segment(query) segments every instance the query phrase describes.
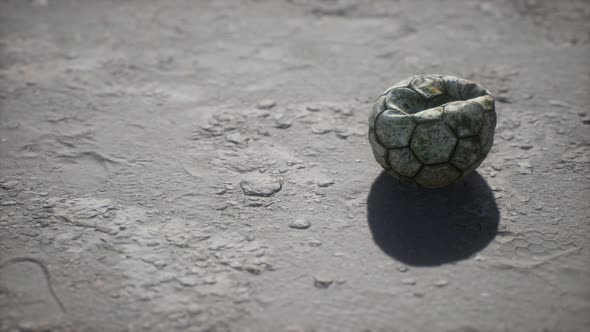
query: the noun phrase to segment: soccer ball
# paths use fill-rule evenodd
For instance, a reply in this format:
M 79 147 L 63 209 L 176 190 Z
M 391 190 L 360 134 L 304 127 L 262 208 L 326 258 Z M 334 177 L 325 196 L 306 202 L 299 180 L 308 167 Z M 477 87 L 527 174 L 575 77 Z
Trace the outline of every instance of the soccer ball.
M 491 149 L 496 122 L 495 103 L 491 94 L 481 86 L 470 81 L 451 76 L 433 75 L 419 75 L 405 79 L 386 90 L 377 100 L 369 118 L 369 139 L 376 161 L 391 175 L 402 182 L 413 183 L 423 187 L 432 188 L 443 187 L 461 180 L 478 167 Z

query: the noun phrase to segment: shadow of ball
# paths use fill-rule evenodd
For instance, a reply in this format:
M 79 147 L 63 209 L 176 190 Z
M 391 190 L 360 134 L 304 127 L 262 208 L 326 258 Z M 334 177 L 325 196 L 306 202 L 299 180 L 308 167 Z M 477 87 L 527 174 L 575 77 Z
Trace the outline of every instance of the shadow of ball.
M 369 226 L 375 243 L 388 255 L 405 264 L 415 266 L 434 266 L 466 259 L 485 248 L 494 238 L 497 233 L 499 220 L 499 212 L 492 191 L 486 182 L 476 171 L 460 183 L 440 189 L 421 189 L 411 185 L 402 184 L 383 171 L 372 185 L 367 204 Z

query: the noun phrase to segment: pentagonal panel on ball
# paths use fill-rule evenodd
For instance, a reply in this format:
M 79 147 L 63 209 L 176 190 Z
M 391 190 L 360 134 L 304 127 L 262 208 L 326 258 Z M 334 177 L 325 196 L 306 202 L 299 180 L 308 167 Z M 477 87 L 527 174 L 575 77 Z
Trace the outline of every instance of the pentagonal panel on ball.
M 420 95 L 416 92 L 408 88 L 395 88 L 387 93 L 386 98 L 386 104 L 388 108 L 397 109 L 409 114 L 415 113 L 425 109 L 426 107 L 426 100 Z
M 368 137 L 370 144 L 372 148 L 373 154 L 376 160 L 382 167 L 386 169 L 390 167 L 388 167 L 387 158 L 387 149 L 378 142 L 375 136 L 375 132 L 371 129 L 369 131 Z
M 441 78 L 437 76 L 433 75 L 423 75 L 415 78 L 412 82 L 410 86 L 411 88 L 421 94 L 424 98 L 429 99 L 441 95 L 445 94 L 444 84 Z
M 487 155 L 491 149 L 493 144 L 493 139 L 495 130 L 496 122 L 496 116 L 495 112 L 487 112 L 483 114 L 482 127 L 479 137 L 481 142 L 482 150 L 482 155 Z
M 463 138 L 458 140 L 457 146 L 450 161 L 451 164 L 462 170 L 466 170 L 473 166 L 477 160 L 481 157 L 481 145 L 479 137 L 475 136 L 476 137 Z
M 419 124 L 416 129 L 411 142 L 411 148 L 420 161 L 425 164 L 433 164 L 445 162 L 449 160 L 454 149 L 457 139 L 448 127 L 440 121 Z
M 384 94 L 396 88 L 402 88 L 400 87 L 406 88 L 408 87 L 414 78 L 415 77 L 410 77 L 406 78 L 401 81 L 400 81 L 389 87 L 385 90 Z
M 369 125 L 370 129 L 375 127 L 375 122 L 378 115 L 386 109 L 385 102 L 385 95 L 381 95 L 377 100 L 374 105 L 369 117 Z
M 481 106 L 474 102 L 466 101 L 468 102 L 460 101 L 447 104 L 444 108 L 443 117 L 443 121 L 450 126 L 459 138 L 477 135 L 482 127 L 483 110 Z
M 403 147 L 408 146 L 413 131 L 416 125 L 410 116 L 397 110 L 389 109 L 380 114 L 377 118 L 376 121 L 375 131 L 379 141 L 389 148 Z
M 450 164 L 446 163 L 445 164 L 435 165 L 425 165 L 422 169 L 418 174 L 415 179 L 416 183 L 424 187 L 431 188 L 436 188 L 445 186 L 450 184 L 457 180 L 461 176 L 461 172 Z
M 414 177 L 422 167 L 422 163 L 417 159 L 413 153 L 410 148 L 397 148 L 395 149 L 390 149 L 388 153 L 388 158 L 391 168 L 400 174 L 409 178 Z

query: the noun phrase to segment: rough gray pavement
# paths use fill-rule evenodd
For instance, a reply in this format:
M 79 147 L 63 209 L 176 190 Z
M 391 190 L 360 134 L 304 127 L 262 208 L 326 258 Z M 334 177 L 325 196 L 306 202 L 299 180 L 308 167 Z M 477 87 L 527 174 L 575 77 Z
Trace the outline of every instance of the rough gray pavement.
M 270 1 L 141 1 L 5 0 L 0 2 L 0 281 L 0 331 L 582 331 L 590 325 L 589 206 L 590 121 L 588 89 L 590 85 L 590 4 L 586 1 L 515 0 L 485 1 Z M 475 175 L 448 189 L 421 191 L 395 184 L 374 160 L 367 138 L 367 117 L 379 93 L 402 78 L 423 73 L 449 74 L 473 80 L 490 90 L 497 99 L 498 123 L 494 147 Z M 289 227 L 303 222 L 310 227 Z

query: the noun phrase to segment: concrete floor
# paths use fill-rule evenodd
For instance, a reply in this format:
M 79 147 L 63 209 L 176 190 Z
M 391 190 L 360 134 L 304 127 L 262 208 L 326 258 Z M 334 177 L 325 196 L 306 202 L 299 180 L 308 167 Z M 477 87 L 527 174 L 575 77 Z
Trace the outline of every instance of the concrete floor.
M 586 1 L 515 0 L 483 1 L 328 1 L 182 1 L 0 0 L 0 331 L 582 331 L 590 326 L 589 208 L 590 188 L 590 97 L 590 4 Z M 376 163 L 367 140 L 368 116 L 375 98 L 390 84 L 419 73 L 449 74 L 470 79 L 489 89 L 496 98 L 498 119 L 493 150 L 474 175 L 454 187 L 437 190 L 418 190 L 395 183 Z M 248 195 L 247 185 L 273 192 L 268 198 Z M 310 223 L 306 229 L 290 227 Z

